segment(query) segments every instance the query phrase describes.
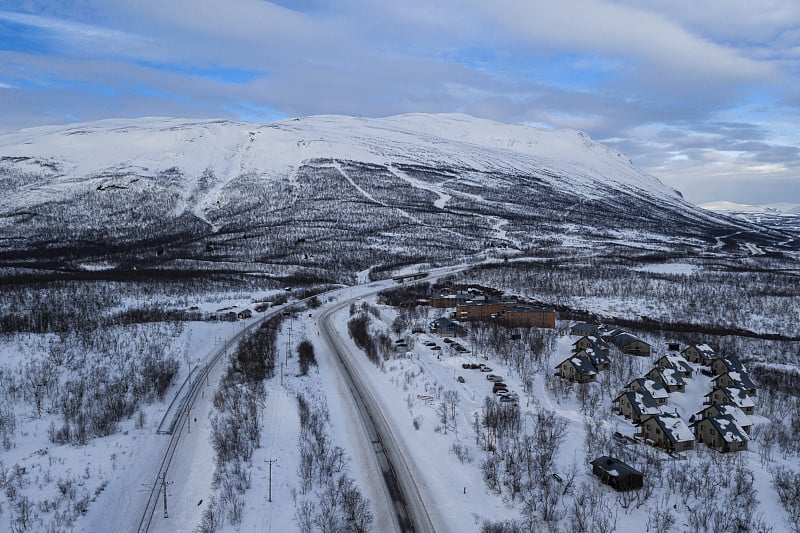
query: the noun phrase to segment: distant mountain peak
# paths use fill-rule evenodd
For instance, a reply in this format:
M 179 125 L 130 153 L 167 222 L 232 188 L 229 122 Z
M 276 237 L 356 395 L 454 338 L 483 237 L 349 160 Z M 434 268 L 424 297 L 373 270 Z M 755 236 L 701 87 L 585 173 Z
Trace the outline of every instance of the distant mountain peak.
M 701 204 L 698 206 L 709 211 L 720 212 L 757 213 L 773 213 L 796 214 L 800 214 L 800 203 L 775 203 L 760 205 L 756 205 L 744 204 L 726 201 L 716 201 Z

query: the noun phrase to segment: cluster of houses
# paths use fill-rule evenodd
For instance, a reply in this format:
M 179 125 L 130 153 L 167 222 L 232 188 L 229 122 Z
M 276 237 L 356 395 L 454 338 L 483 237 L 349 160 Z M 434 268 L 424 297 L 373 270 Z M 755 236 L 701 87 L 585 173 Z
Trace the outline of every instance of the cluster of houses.
M 709 346 L 703 344 L 690 346 L 680 354 L 675 353 L 666 355 L 657 360 L 653 369 L 640 378 L 632 380 L 612 403 L 612 409 L 638 426 L 637 436 L 649 443 L 671 452 L 678 452 L 691 449 L 696 441 L 722 452 L 746 450 L 751 423 L 746 415 L 753 414 L 755 405 L 752 398 L 756 393 L 756 386 L 740 361 L 734 356 L 718 357 Z M 705 408 L 691 417 L 688 426 L 677 414 L 664 412 L 670 393 L 685 392 L 686 380 L 691 378 L 695 371 L 690 362 L 709 366 L 702 372 L 713 376 L 711 392 L 705 395 Z
M 703 443 L 714 449 L 724 452 L 746 450 L 751 426 L 748 416 L 754 412 L 757 387 L 741 361 L 735 356 L 720 356 L 707 344 L 693 344 L 681 351 L 678 345 L 670 345 L 671 352 L 655 360 L 653 368 L 643 375 L 630 381 L 612 402 L 612 411 L 632 421 L 637 428 L 636 437 L 649 444 L 660 447 L 670 452 L 680 452 L 693 448 L 696 441 Z M 651 346 L 631 333 L 594 324 L 578 323 L 571 328 L 572 334 L 580 337 L 573 345 L 573 353 L 556 367 L 556 375 L 571 382 L 586 383 L 596 381 L 598 373 L 610 367 L 610 347 L 614 344 L 623 354 L 650 355 Z M 704 408 L 691 417 L 688 424 L 675 412 L 667 412 L 670 394 L 685 392 L 687 383 L 697 371 L 712 377 L 711 390 L 704 397 Z
M 708 344 L 693 344 L 678 354 L 679 346 L 669 345 L 672 352 L 656 360 L 652 370 L 628 383 L 620 394 L 612 402 L 613 411 L 632 421 L 638 430 L 635 436 L 649 444 L 660 447 L 672 453 L 691 449 L 697 441 L 721 452 L 735 452 L 747 449 L 752 423 L 748 416 L 754 413 L 757 386 L 740 360 L 734 356 L 719 356 Z M 698 371 L 713 378 L 710 392 L 704 396 L 704 408 L 690 417 L 688 426 L 679 415 L 665 410 L 671 393 L 685 392 L 686 382 Z M 591 462 L 593 473 L 603 482 L 618 490 L 630 490 L 642 487 L 643 475 L 628 465 L 612 457 L 602 456 Z M 573 366 L 565 365 L 564 372 L 569 372 L 568 368 L 579 368 L 592 360 L 591 353 L 598 350 L 597 338 L 581 330 L 582 337 L 574 344 L 577 349 L 570 359 L 578 359 Z M 697 371 L 691 363 L 699 366 Z
M 473 289 L 469 292 L 453 294 L 445 294 L 428 298 L 428 305 L 433 308 L 450 309 L 455 309 L 451 318 L 460 321 L 484 321 L 493 320 L 511 327 L 526 327 L 555 328 L 556 322 L 556 312 L 554 308 L 529 305 L 514 298 L 500 299 L 492 298 L 477 290 Z
M 571 327 L 572 334 L 581 336 L 573 345 L 573 354 L 556 366 L 556 375 L 572 382 L 585 383 L 596 381 L 599 372 L 606 370 L 610 367 L 610 348 L 612 344 L 625 354 L 650 356 L 651 348 L 649 344 L 632 333 L 616 328 L 610 329 L 600 325 L 585 323 L 578 323 Z

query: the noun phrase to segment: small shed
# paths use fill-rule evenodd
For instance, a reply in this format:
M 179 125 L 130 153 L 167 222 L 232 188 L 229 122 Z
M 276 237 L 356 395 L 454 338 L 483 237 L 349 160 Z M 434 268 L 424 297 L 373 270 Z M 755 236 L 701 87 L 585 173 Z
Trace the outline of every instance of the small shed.
M 599 478 L 601 482 L 609 485 L 613 488 L 619 491 L 625 491 L 639 489 L 643 487 L 643 474 L 620 460 L 607 456 L 601 456 L 590 463 L 592 467 L 593 474 Z

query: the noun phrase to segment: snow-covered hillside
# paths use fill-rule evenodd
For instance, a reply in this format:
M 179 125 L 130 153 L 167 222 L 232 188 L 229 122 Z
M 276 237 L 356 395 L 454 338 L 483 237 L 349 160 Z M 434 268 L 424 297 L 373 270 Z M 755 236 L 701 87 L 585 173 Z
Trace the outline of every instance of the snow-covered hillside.
M 352 273 L 373 265 L 410 264 L 423 257 L 430 261 L 450 262 L 487 255 L 487 249 L 536 250 L 563 240 L 595 242 L 598 235 L 629 241 L 684 242 L 704 249 L 722 235 L 764 246 L 793 246 L 793 241 L 775 232 L 694 207 L 652 176 L 639 171 L 624 155 L 595 142 L 582 132 L 507 125 L 466 116 L 413 114 L 379 119 L 321 116 L 267 123 L 169 119 L 110 120 L 68 126 L 36 128 L 0 136 L 0 257 L 7 265 L 80 269 L 220 269 L 270 273 L 314 269 Z

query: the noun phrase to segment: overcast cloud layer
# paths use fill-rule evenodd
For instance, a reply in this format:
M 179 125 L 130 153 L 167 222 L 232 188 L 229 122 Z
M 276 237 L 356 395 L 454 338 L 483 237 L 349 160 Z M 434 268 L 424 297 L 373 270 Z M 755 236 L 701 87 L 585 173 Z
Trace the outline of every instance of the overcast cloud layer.
M 634 162 L 679 190 L 691 201 L 727 200 L 744 203 L 800 202 L 800 3 L 796 0 L 707 0 L 701 3 L 681 0 L 492 0 L 297 1 L 229 0 L 221 2 L 178 0 L 139 0 L 131 3 L 102 0 L 0 1 L 0 130 L 114 117 L 162 116 L 211 117 L 262 120 L 317 114 L 380 116 L 409 112 L 462 112 L 506 122 L 580 129 L 630 155 Z

